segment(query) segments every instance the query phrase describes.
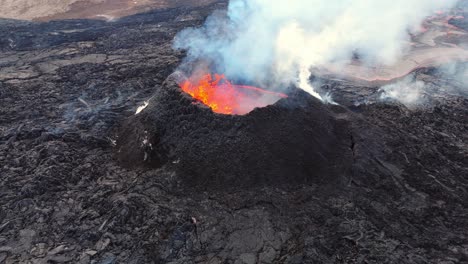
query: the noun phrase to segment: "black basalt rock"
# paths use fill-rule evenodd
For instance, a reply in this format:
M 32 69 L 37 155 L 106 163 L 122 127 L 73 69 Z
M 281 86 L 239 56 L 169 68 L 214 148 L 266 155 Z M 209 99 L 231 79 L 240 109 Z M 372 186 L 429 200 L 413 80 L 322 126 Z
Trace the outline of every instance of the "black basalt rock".
M 207 187 L 211 186 L 222 187 L 244 187 L 257 184 L 277 185 L 312 182 L 317 183 L 344 182 L 352 164 L 352 155 L 348 125 L 347 121 L 335 118 L 335 113 L 329 107 L 310 95 L 298 89 L 290 93 L 288 98 L 281 99 L 275 104 L 262 108 L 257 108 L 245 115 L 226 115 L 214 113 L 211 109 L 192 98 L 181 90 L 175 81 L 168 79 L 150 100 L 147 108 L 124 122 L 119 133 L 117 145 L 117 156 L 121 163 L 128 166 L 161 166 L 169 162 L 189 186 Z

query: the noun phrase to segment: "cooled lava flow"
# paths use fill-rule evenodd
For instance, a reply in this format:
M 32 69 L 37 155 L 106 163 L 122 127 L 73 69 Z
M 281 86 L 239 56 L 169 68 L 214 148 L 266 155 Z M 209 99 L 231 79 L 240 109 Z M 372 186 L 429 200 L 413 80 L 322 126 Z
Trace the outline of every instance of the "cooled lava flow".
M 179 84 L 182 90 L 209 107 L 216 113 L 232 115 L 244 115 L 250 112 L 257 107 L 264 107 L 273 104 L 282 98 L 288 98 L 285 94 L 268 91 L 256 87 L 243 85 L 236 85 L 229 82 L 223 74 L 214 74 L 214 78 L 211 74 L 205 74 L 200 78 L 195 80 L 194 78 L 188 79 Z

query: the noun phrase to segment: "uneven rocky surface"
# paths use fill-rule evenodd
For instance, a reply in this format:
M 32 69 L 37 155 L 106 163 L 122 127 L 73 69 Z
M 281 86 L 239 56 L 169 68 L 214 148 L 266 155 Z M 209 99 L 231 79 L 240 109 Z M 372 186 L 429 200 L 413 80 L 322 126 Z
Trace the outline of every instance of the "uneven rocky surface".
M 347 120 L 352 116 L 351 127 L 356 132 L 350 139 L 350 150 L 357 161 L 348 180 L 339 184 L 311 183 L 286 186 L 281 184 L 257 185 L 229 190 L 210 188 L 202 191 L 192 188 L 168 165 L 155 169 L 142 166 L 125 169 L 114 156 L 116 137 L 120 124 L 135 114 L 135 109 L 156 92 L 185 55 L 171 50 L 171 40 L 181 28 L 200 24 L 212 10 L 226 7 L 221 3 L 203 7 L 168 9 L 131 16 L 109 23 L 91 20 L 77 20 L 43 23 L 1 20 L 0 28 L 0 263 L 367 263 L 468 263 L 468 123 L 468 100 L 462 94 L 451 92 L 460 90 L 462 84 L 438 74 L 434 69 L 420 69 L 415 74 L 415 78 L 424 81 L 429 87 L 426 103 L 411 109 L 399 103 L 379 100 L 379 87 L 359 85 L 341 80 L 322 80 L 322 89 L 331 91 L 336 101 L 346 108 L 341 117 Z M 377 147 L 380 155 L 372 156 Z

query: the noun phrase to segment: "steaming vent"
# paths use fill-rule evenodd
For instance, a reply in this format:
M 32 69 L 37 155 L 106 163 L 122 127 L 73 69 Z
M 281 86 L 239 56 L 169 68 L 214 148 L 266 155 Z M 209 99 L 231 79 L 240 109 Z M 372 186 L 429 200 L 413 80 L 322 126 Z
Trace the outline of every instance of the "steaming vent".
M 182 90 L 205 105 L 211 108 L 213 112 L 228 115 L 244 115 L 256 108 L 261 108 L 275 103 L 282 98 L 287 98 L 287 95 L 266 90 L 252 86 L 232 84 L 224 75 L 216 74 L 202 74 L 204 75 L 192 77 L 178 82 Z

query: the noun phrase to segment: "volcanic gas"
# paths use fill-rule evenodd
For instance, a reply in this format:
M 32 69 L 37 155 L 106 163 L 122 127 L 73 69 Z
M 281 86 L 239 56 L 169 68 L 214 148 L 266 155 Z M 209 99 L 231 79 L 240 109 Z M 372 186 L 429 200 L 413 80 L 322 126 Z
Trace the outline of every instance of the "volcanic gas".
M 195 79 L 194 77 L 187 79 L 179 84 L 182 90 L 207 106 L 211 108 L 213 112 L 222 114 L 233 115 L 244 115 L 250 112 L 254 109 L 264 107 L 275 103 L 282 98 L 287 98 L 287 95 L 266 90 L 252 86 L 232 84 L 223 74 L 205 74 Z

